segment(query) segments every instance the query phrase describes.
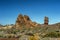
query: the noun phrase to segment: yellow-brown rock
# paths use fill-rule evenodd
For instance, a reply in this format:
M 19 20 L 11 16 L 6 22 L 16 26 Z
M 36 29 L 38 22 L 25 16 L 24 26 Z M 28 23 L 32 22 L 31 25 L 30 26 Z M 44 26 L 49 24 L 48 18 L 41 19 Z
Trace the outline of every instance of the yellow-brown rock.
M 17 18 L 15 26 L 18 28 L 20 27 L 20 28 L 24 26 L 28 28 L 30 27 L 34 27 L 38 25 L 37 24 L 36 22 L 32 22 L 29 17 L 30 16 L 19 14 Z

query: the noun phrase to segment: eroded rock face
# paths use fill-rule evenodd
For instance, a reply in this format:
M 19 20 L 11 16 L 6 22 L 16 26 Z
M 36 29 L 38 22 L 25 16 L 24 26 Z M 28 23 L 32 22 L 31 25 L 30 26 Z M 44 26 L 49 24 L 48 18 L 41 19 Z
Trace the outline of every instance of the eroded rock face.
M 32 22 L 29 17 L 30 16 L 24 15 L 24 16 L 21 14 L 19 14 L 16 21 L 16 24 L 15 24 L 17 28 L 24 26 L 28 28 L 29 27 L 33 27 L 37 26 L 37 23 L 36 22 Z
M 21 14 L 19 14 L 17 18 L 16 22 L 15 26 L 16 24 L 16 28 L 17 28 L 21 27 L 24 23 L 23 15 Z
M 30 16 L 24 15 L 24 20 L 27 21 L 31 21 L 29 17 Z

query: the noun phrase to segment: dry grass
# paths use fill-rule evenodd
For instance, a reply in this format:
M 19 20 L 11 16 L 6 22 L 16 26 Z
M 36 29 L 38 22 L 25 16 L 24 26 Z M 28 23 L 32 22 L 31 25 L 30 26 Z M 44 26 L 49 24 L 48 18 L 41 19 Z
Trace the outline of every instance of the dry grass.
M 19 40 L 19 38 L 0 38 L 0 40 Z

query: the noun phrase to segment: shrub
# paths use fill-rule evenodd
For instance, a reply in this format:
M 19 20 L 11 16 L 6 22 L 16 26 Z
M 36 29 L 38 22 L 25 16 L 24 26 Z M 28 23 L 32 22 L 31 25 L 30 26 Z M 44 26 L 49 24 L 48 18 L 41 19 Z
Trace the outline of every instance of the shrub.
M 29 40 L 39 40 L 40 38 L 37 32 L 35 35 L 34 33 L 34 35 L 29 37 Z
M 43 36 L 46 37 L 60 37 L 60 33 L 58 32 L 52 32 L 48 33 L 45 35 Z

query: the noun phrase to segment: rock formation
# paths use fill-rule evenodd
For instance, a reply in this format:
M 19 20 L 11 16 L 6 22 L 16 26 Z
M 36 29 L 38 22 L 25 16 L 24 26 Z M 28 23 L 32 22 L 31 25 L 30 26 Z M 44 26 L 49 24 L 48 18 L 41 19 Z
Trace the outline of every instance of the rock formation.
M 26 15 L 24 15 L 24 20 L 27 21 L 31 21 L 30 18 Z
M 15 27 L 17 28 L 21 28 L 22 25 L 24 25 L 23 15 L 21 14 L 19 14 L 16 21 Z
M 49 19 L 49 18 L 45 16 L 44 21 L 44 25 L 48 25 Z
M 28 28 L 29 27 L 33 27 L 37 26 L 37 23 L 36 22 L 32 22 L 29 17 L 30 16 L 24 15 L 24 16 L 21 14 L 19 14 L 16 21 L 15 27 L 18 28 L 24 26 Z

